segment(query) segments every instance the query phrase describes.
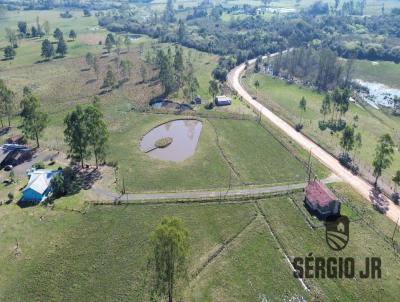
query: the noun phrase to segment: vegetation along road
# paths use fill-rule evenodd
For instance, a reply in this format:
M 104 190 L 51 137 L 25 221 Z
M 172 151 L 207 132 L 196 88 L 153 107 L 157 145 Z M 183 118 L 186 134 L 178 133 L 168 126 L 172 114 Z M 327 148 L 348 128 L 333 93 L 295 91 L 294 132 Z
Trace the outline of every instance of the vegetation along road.
M 310 139 L 301 133 L 297 131 L 285 121 L 254 99 L 243 87 L 240 82 L 241 76 L 245 70 L 247 64 L 243 63 L 230 71 L 227 78 L 229 85 L 247 102 L 261 114 L 268 119 L 288 135 L 292 139 L 308 151 L 316 158 L 344 181 L 350 185 L 365 198 L 373 202 L 373 186 L 362 178 L 353 174 L 339 163 L 337 159 Z M 400 209 L 389 199 L 385 196 L 381 196 L 382 200 L 386 203 L 388 208 L 386 214 L 393 222 L 397 223 L 400 216 Z M 248 61 L 249 65 L 250 65 L 255 63 L 256 59 Z

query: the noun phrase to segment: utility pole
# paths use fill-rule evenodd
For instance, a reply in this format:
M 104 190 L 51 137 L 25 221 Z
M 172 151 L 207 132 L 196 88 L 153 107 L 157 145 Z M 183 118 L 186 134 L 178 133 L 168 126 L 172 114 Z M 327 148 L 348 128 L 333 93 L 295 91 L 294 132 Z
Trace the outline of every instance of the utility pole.
M 311 179 L 311 150 L 310 148 L 308 163 L 308 167 L 307 165 L 308 171 L 308 183 L 310 183 Z
M 398 228 L 399 217 L 398 217 L 395 227 L 392 237 L 392 244 L 394 244 L 394 238 L 396 231 Z

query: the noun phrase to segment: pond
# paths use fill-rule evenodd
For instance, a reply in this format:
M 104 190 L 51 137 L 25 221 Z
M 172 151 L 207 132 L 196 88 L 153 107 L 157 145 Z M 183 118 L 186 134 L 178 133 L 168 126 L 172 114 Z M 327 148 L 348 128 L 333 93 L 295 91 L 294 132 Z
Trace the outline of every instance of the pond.
M 400 89 L 389 87 L 381 83 L 363 81 L 359 79 L 356 79 L 355 82 L 361 86 L 366 88 L 366 91 L 360 91 L 359 93 L 363 100 L 375 108 L 379 110 L 379 106 L 388 107 L 393 107 L 393 100 L 395 96 L 400 96 Z
M 150 106 L 155 109 L 168 109 L 179 110 L 183 111 L 186 110 L 192 110 L 192 108 L 190 105 L 186 104 L 182 104 L 168 100 L 159 99 L 159 100 L 152 101 L 150 102 Z
M 147 133 L 142 139 L 140 143 L 140 147 L 143 152 L 147 153 L 150 157 L 162 160 L 179 162 L 187 159 L 194 155 L 198 143 L 202 128 L 202 122 L 195 120 L 191 120 L 177 120 L 165 123 L 158 126 Z M 172 142 L 164 148 L 155 148 L 155 142 L 163 138 L 172 138 Z

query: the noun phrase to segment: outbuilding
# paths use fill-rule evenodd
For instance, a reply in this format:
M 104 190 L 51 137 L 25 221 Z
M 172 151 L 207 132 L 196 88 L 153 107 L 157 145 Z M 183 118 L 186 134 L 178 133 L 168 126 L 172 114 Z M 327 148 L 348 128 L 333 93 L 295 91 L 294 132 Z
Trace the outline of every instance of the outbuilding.
M 215 105 L 218 106 L 227 106 L 232 104 L 232 100 L 228 97 L 224 95 L 222 96 L 216 96 L 215 101 Z
M 52 190 L 51 185 L 51 181 L 55 174 L 60 173 L 59 171 L 55 171 L 40 169 L 28 172 L 29 180 L 27 186 L 23 189 L 22 193 L 23 195 L 22 200 L 32 202 L 40 202 L 46 199 L 48 195 Z
M 340 202 L 336 196 L 326 187 L 326 185 L 318 181 L 310 181 L 305 191 L 305 197 L 304 201 L 306 206 L 310 212 L 318 217 L 323 218 L 340 215 Z

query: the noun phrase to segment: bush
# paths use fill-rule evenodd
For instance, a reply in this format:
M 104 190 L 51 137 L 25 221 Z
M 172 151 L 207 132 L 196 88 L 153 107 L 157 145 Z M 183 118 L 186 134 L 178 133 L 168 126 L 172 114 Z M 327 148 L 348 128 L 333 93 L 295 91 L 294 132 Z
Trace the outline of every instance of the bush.
M 172 137 L 166 137 L 164 138 L 158 139 L 155 143 L 155 147 L 158 148 L 164 148 L 170 145 L 173 141 Z
M 8 201 L 10 201 L 10 202 L 14 200 L 14 194 L 11 192 L 9 192 L 7 196 L 8 197 Z
M 53 196 L 56 198 L 66 195 L 66 190 L 65 186 L 64 177 L 62 174 L 63 173 L 58 173 L 53 177 L 51 181 L 51 185 L 53 192 Z
M 299 132 L 302 130 L 303 126 L 304 125 L 299 123 L 295 125 L 295 130 Z
M 32 165 L 33 168 L 38 169 L 44 169 L 45 167 L 45 166 L 44 162 L 40 161 L 41 162 L 38 162 Z
M 338 158 L 341 165 L 345 167 L 351 171 L 354 175 L 358 175 L 359 173 L 359 168 L 353 161 L 349 155 L 345 153 L 341 153 Z
M 399 205 L 400 201 L 400 194 L 398 193 L 393 193 L 392 196 L 392 198 L 395 204 L 398 205 Z
M 214 108 L 214 102 L 211 102 L 205 105 L 205 109 L 206 109 L 210 110 Z

